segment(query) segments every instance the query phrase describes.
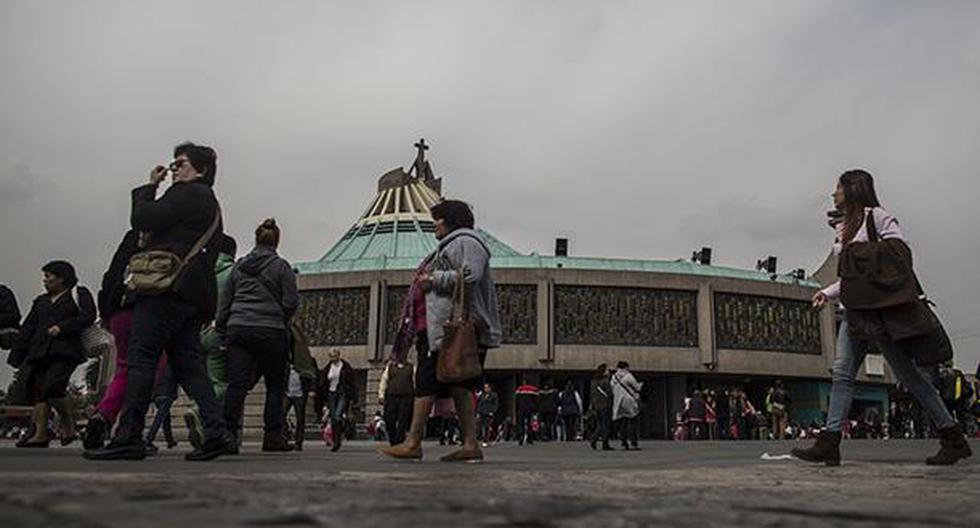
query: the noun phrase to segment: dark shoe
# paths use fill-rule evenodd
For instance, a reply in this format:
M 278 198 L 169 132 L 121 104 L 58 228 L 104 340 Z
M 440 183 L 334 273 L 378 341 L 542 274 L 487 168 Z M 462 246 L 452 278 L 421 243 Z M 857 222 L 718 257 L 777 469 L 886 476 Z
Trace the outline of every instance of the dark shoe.
M 158 454 L 159 450 L 153 443 L 147 443 L 144 448 L 147 456 L 150 457 L 155 456 Z
M 126 443 L 111 441 L 106 447 L 97 449 L 87 450 L 83 453 L 83 458 L 90 460 L 142 460 L 146 458 L 147 454 L 143 444 L 139 442 Z
M 972 451 L 965 437 L 962 425 L 958 424 L 956 426 L 945 428 L 939 430 L 940 442 L 940 451 L 935 455 L 926 459 L 926 465 L 954 465 L 958 460 L 968 458 L 972 455 Z
M 293 446 L 279 434 L 266 434 L 263 440 L 262 451 L 265 452 L 288 452 L 293 451 Z
M 630 448 L 629 444 L 625 443 L 622 443 L 621 446 L 623 450 L 629 451 L 630 449 Z
M 298 444 L 294 444 L 294 450 L 297 451 L 302 451 L 303 449 L 303 447 L 301 443 L 296 443 Z
M 201 432 L 201 428 L 196 416 L 193 412 L 189 411 L 184 416 L 185 425 L 188 431 L 188 441 L 195 450 L 200 450 L 203 445 L 203 440 Z
M 191 452 L 184 456 L 186 461 L 210 461 L 222 455 L 237 454 L 238 450 L 234 437 L 229 435 L 225 435 L 220 437 L 206 440 L 199 449 L 195 449 Z
M 614 451 L 614 447 L 613 449 L 608 443 L 604 443 L 602 446 L 602 450 L 605 451 Z
M 24 441 L 16 443 L 16 447 L 21 448 L 48 448 L 50 444 L 50 439 L 46 440 L 34 440 L 28 439 Z
M 73 434 L 71 436 L 61 437 L 59 440 L 62 447 L 68 446 L 76 441 L 78 438 L 77 434 Z
M 792 455 L 802 460 L 813 463 L 824 463 L 828 466 L 840 466 L 840 454 L 839 447 L 841 440 L 841 432 L 823 431 L 818 435 L 814 445 L 808 449 L 796 448 L 791 450 Z
M 597 441 L 595 440 L 591 440 L 589 444 L 592 450 L 596 450 L 597 448 Z
M 107 423 L 103 417 L 99 414 L 95 413 L 89 419 L 85 428 L 83 443 L 83 448 L 87 450 L 103 448 L 104 447 L 106 434 L 109 428 Z
M 167 449 L 171 449 L 175 448 L 178 444 L 178 442 L 174 441 L 168 441 L 167 444 Z

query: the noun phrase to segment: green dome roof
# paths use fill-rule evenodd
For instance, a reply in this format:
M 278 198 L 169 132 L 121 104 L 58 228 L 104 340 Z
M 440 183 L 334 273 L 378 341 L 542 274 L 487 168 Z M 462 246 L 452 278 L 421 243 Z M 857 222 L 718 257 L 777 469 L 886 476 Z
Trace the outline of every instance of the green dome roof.
M 379 180 L 377 194 L 361 216 L 320 260 L 295 264 L 301 274 L 389 270 L 413 270 L 438 244 L 435 235 L 435 225 L 430 212 L 431 207 L 442 200 L 442 180 L 434 177 L 431 167 L 424 157 L 425 144 L 420 140 L 418 157 L 408 173 L 401 167 L 385 173 Z M 699 264 L 682 260 L 675 261 L 586 257 L 562 257 L 520 253 L 482 229 L 478 229 L 490 249 L 493 268 L 531 269 L 554 268 L 632 272 L 656 272 L 779 282 L 814 287 L 819 285 L 811 280 L 800 281 L 786 275 L 772 276 L 765 272 Z

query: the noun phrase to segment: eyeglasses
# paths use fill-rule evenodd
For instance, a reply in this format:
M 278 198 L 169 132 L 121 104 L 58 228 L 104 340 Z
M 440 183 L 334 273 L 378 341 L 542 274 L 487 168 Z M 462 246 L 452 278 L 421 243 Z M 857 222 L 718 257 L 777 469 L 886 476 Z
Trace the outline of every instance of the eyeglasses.
M 185 159 L 178 159 L 174 161 L 169 165 L 169 169 L 171 172 L 175 172 L 181 168 L 188 161 Z

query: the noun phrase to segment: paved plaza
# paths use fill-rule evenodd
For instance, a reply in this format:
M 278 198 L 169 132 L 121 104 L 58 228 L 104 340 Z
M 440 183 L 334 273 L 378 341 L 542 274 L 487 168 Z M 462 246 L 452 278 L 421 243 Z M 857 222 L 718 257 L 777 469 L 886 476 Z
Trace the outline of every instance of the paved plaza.
M 566 444 L 502 445 L 487 450 L 487 462 L 477 465 L 451 465 L 437 461 L 450 448 L 427 444 L 423 462 L 399 462 L 381 459 L 371 442 L 353 442 L 336 454 L 311 441 L 303 453 L 262 455 L 256 445 L 246 445 L 243 454 L 207 463 L 184 463 L 182 446 L 142 462 L 88 462 L 81 459 L 79 447 L 26 451 L 0 443 L 0 526 L 73 527 L 275 526 L 346 527 L 428 526 L 611 527 L 646 526 L 980 526 L 980 455 L 951 468 L 926 467 L 921 460 L 936 449 L 933 441 L 852 441 L 844 443 L 844 464 L 837 468 L 808 465 L 795 460 L 765 460 L 762 454 L 786 454 L 794 442 L 645 442 L 640 452 L 593 452 L 583 443 Z

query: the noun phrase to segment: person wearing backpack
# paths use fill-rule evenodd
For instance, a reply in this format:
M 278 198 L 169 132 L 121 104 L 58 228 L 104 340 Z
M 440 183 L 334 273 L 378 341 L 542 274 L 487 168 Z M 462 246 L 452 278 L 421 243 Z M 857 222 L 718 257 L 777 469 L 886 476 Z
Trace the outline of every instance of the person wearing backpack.
M 253 372 L 257 371 L 264 379 L 266 389 L 264 415 L 264 433 L 262 450 L 269 452 L 292 451 L 293 447 L 284 436 L 283 411 L 288 377 L 289 345 L 289 321 L 300 305 L 296 279 L 291 265 L 277 253 L 281 232 L 274 219 L 266 219 L 255 229 L 255 248 L 234 265 L 215 323 L 216 330 L 222 337 L 228 356 L 228 383 L 224 408 L 225 422 L 232 428 L 242 421 L 245 398 L 254 381 Z
M 26 386 L 30 405 L 34 406 L 33 419 L 34 436 L 17 446 L 27 448 L 48 447 L 51 440 L 48 436 L 48 421 L 50 409 L 55 409 L 59 416 L 61 444 L 66 446 L 75 439 L 75 419 L 66 395 L 71 376 L 75 370 L 86 358 L 81 341 L 81 333 L 94 323 L 96 315 L 95 303 L 91 292 L 83 286 L 79 286 L 74 267 L 67 261 L 52 261 L 42 267 L 45 293 L 37 297 L 22 325 L 10 355 L 11 365 L 26 368 Z
M 940 452 L 926 459 L 927 465 L 950 465 L 973 454 L 961 427 L 948 412 L 938 392 L 913 361 L 908 339 L 933 330 L 933 322 L 922 314 L 927 309 L 919 299 L 921 292 L 911 266 L 911 252 L 905 241 L 897 219 L 880 206 L 871 174 L 858 168 L 842 173 L 832 196 L 836 209 L 844 212 L 844 221 L 835 225 L 837 236 L 833 251 L 840 256 L 839 274 L 841 279 L 813 295 L 813 307 L 820 308 L 829 303 L 844 301 L 846 316 L 838 332 L 837 356 L 832 369 L 832 385 L 826 427 L 818 436 L 813 447 L 792 449 L 792 455 L 809 462 L 839 465 L 842 430 L 853 400 L 855 376 L 872 344 L 880 348 L 895 375 L 930 415 L 940 435 Z M 881 250 L 875 257 L 871 273 L 857 273 L 861 259 Z M 887 278 L 882 276 L 883 271 L 891 272 Z

